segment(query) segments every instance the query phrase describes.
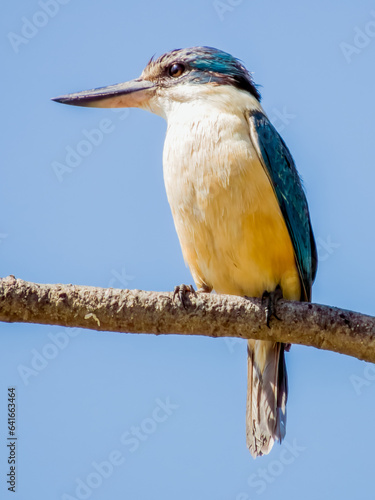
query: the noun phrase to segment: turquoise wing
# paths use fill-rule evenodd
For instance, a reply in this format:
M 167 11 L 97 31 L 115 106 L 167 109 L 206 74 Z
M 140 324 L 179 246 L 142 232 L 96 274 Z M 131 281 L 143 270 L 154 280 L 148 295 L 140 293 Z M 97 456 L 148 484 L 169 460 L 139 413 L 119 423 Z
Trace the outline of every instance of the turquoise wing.
M 317 271 L 317 252 L 311 224 L 307 201 L 301 182 L 292 157 L 285 143 L 274 127 L 263 113 L 256 111 L 249 114 L 250 129 L 250 136 L 262 164 L 272 185 L 287 226 L 292 243 L 302 286 L 301 300 L 307 301 L 311 300 L 311 288 Z

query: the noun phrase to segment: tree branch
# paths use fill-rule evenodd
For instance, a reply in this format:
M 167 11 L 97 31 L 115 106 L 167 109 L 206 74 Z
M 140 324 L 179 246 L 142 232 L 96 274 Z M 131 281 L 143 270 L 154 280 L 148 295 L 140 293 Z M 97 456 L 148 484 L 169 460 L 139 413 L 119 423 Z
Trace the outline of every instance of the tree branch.
M 136 290 L 107 289 L 73 285 L 53 285 L 30 283 L 10 276 L 0 280 L 0 322 L 22 322 L 77 327 L 101 331 L 136 333 L 199 335 L 215 337 L 236 337 L 246 339 L 268 340 L 310 346 L 353 356 L 363 360 L 375 362 L 375 318 L 354 312 L 316 304 L 281 300 L 278 304 L 278 314 L 282 321 L 272 319 L 270 328 L 266 327 L 265 314 L 260 299 L 224 295 L 206 294 L 188 295 L 186 309 L 178 299 L 174 301 L 172 292 L 151 292 Z

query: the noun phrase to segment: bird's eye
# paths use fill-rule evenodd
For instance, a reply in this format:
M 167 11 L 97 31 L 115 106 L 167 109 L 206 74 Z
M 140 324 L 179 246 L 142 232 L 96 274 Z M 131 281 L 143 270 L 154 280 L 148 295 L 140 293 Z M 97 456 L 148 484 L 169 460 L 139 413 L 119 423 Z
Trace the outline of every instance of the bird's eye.
M 169 75 L 175 78 L 179 77 L 184 71 L 185 70 L 185 66 L 183 64 L 179 63 L 175 63 L 169 67 Z

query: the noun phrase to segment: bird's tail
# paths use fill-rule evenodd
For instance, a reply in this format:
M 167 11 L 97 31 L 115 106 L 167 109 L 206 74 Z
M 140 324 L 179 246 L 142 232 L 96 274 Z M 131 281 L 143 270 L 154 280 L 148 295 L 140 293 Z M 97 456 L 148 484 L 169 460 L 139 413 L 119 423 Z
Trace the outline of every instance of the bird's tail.
M 285 436 L 286 418 L 286 405 L 288 388 L 284 352 L 285 344 L 266 341 L 258 341 L 248 340 L 248 377 L 247 400 L 246 423 L 247 445 L 253 457 L 268 454 L 276 440 L 282 441 Z

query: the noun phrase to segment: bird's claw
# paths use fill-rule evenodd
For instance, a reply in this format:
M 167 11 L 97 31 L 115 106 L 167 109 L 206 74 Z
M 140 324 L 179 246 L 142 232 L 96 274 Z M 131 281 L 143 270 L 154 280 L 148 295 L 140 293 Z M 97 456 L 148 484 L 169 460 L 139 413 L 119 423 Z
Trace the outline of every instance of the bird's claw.
M 189 293 L 191 293 L 195 296 L 197 295 L 192 285 L 188 285 L 183 284 L 176 286 L 174 289 L 173 298 L 173 302 L 175 299 L 177 295 L 179 299 L 184 308 L 186 309 L 187 305 L 187 298 Z
M 280 320 L 276 313 L 276 306 L 278 301 L 283 298 L 283 294 L 280 285 L 277 285 L 276 289 L 272 292 L 268 292 L 267 290 L 263 292 L 261 301 L 263 306 L 266 302 L 265 306 L 266 320 L 267 327 L 270 328 L 270 319 L 273 317 Z

